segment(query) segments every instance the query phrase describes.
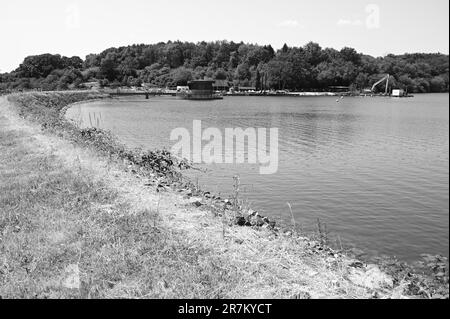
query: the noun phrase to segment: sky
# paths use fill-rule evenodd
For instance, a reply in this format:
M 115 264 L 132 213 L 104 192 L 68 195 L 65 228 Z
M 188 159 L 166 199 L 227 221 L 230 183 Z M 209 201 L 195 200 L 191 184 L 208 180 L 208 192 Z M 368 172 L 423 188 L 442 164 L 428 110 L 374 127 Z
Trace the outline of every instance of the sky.
M 84 57 L 91 53 L 99 53 L 107 48 L 142 43 L 147 44 L 179 40 L 193 42 L 223 40 L 272 45 L 276 50 L 285 43 L 291 46 L 302 46 L 310 41 L 318 42 L 322 47 L 340 48 L 347 46 L 355 48 L 359 52 L 376 56 L 383 56 L 389 53 L 436 52 L 449 54 L 449 0 L 315 0 L 311 1 L 293 0 L 229 0 L 225 1 L 207 0 L 173 0 L 169 1 L 137 0 L 27 0 L 1 0 L 0 5 L 0 72 L 9 72 L 17 68 L 26 56 L 47 53 Z

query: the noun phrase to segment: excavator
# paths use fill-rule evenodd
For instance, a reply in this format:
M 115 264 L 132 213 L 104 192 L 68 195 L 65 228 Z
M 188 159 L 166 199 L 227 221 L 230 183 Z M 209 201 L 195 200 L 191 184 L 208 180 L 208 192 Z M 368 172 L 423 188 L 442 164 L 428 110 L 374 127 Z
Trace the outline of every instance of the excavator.
M 386 95 L 388 95 L 389 91 L 389 86 L 390 76 L 388 73 L 387 75 L 373 85 L 371 89 L 371 92 L 374 93 L 376 87 L 380 84 L 384 82 L 386 82 L 385 96 Z

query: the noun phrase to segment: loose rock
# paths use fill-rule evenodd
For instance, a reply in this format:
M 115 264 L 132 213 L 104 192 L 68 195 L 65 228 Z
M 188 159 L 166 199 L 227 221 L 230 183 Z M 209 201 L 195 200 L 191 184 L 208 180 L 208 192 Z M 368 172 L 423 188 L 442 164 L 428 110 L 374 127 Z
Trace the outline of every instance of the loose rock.
M 395 285 L 392 277 L 381 271 L 379 267 L 375 265 L 370 265 L 365 269 L 351 269 L 350 271 L 349 280 L 355 284 L 366 288 L 374 290 L 378 290 L 386 287 L 391 288 Z
M 245 226 L 247 222 L 245 218 L 243 217 L 236 217 L 235 222 L 236 225 L 241 226 Z
M 194 198 L 194 197 L 190 199 L 189 202 L 192 205 L 196 207 L 199 207 L 203 205 L 202 203 L 202 199 L 200 198 Z
M 80 289 L 81 285 L 80 278 L 80 271 L 78 265 L 74 264 L 67 266 L 65 270 L 65 276 L 63 280 L 62 285 L 64 288 L 73 289 Z

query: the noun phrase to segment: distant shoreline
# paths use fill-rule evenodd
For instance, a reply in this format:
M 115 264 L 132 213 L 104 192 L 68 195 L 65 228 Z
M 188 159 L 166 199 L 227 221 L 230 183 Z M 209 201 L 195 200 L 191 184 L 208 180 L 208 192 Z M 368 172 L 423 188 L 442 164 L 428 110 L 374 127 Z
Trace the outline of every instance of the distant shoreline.
M 375 93 L 373 94 L 364 93 L 342 92 L 341 93 L 335 92 L 320 92 L 310 91 L 308 92 L 291 92 L 286 94 L 266 93 L 265 94 L 259 93 L 248 93 L 243 92 L 237 93 L 225 93 L 223 97 L 243 97 L 247 96 L 266 97 L 342 97 L 393 97 L 389 95 Z M 45 90 L 32 89 L 28 90 L 0 90 L 0 96 L 23 93 L 40 93 L 63 92 L 80 92 L 96 94 L 104 94 L 109 95 L 118 91 L 116 89 L 84 90 L 65 90 L 55 91 L 51 90 L 47 91 Z M 120 92 L 129 92 L 125 95 L 145 95 L 146 91 L 142 90 L 137 90 L 127 89 Z M 414 95 L 409 95 L 404 97 L 413 97 L 417 95 L 449 94 L 450 94 L 450 90 L 446 92 L 432 92 L 414 93 Z M 151 96 L 176 96 L 176 92 L 172 92 L 169 90 L 170 92 L 157 93 L 153 91 L 149 91 Z

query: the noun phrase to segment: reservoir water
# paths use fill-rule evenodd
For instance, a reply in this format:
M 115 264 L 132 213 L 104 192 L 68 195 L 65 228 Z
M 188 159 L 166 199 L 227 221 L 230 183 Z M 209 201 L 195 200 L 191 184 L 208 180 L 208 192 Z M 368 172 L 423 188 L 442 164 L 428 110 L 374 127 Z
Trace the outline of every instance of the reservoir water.
M 229 97 L 216 101 L 187 101 L 169 97 L 113 99 L 77 105 L 68 110 L 67 116 L 84 127 L 94 125 L 111 131 L 127 146 L 149 149 L 164 148 L 170 149 L 176 142 L 170 141 L 171 130 L 183 127 L 192 132 L 193 120 L 202 120 L 202 128 L 214 127 L 224 132 L 226 128 L 279 128 L 279 171 L 272 175 L 259 175 L 259 165 L 215 164 L 206 166 L 207 172 L 189 172 L 189 176 L 200 183 L 203 189 L 228 196 L 233 190 L 233 175 L 240 175 L 242 197 L 246 197 L 254 209 L 286 225 L 291 224 L 290 203 L 297 224 L 307 232 L 315 230 L 317 218 L 327 225 L 332 240 L 338 239 L 345 245 L 354 245 L 374 255 L 386 254 L 407 261 L 417 260 L 422 253 L 441 254 L 448 256 L 449 246 L 449 94 L 428 94 L 403 99 L 358 97 L 345 98 L 337 102 L 335 97 Z

